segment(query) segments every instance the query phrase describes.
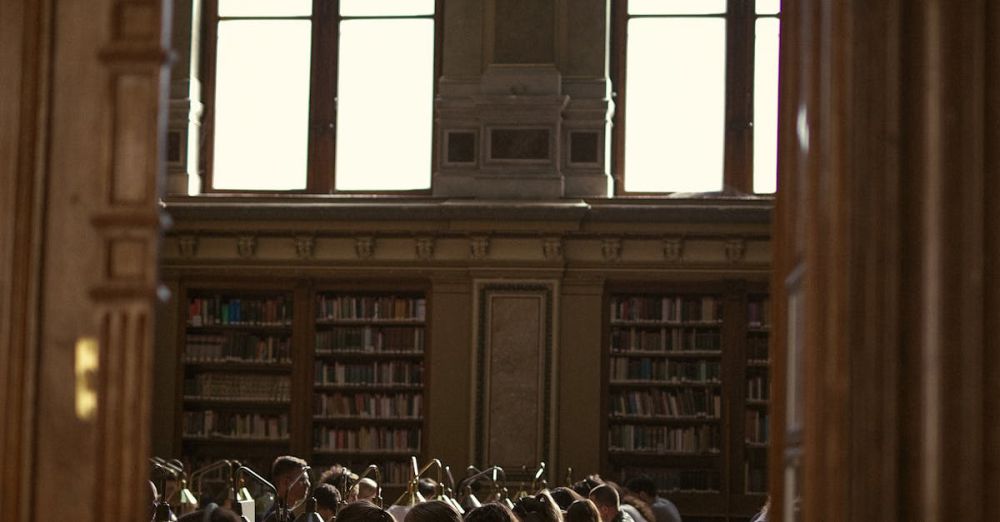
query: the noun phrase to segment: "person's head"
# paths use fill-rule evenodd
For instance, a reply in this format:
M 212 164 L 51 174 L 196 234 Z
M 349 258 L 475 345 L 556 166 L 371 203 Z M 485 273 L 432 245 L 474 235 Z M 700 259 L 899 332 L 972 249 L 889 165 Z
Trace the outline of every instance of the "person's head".
M 336 522 L 396 522 L 393 516 L 385 510 L 378 507 L 370 502 L 362 500 L 345 505 L 337 515 Z
M 337 511 L 337 508 L 341 500 L 341 494 L 333 485 L 326 483 L 320 483 L 315 488 L 312 495 L 316 502 L 316 511 L 324 521 L 330 521 Z
M 277 490 L 279 498 L 284 499 L 287 506 L 293 506 L 305 498 L 306 492 L 311 488 L 307 472 L 308 466 L 305 460 L 292 456 L 278 456 L 272 464 L 271 475 L 272 481 Z
M 350 471 L 341 465 L 336 464 L 321 473 L 317 482 L 330 484 L 337 488 L 341 488 L 344 487 L 344 481 Z
M 519 522 L 514 514 L 507 506 L 497 503 L 489 503 L 471 510 L 465 515 L 465 522 Z
M 604 483 L 603 479 L 599 475 L 593 474 L 595 475 L 590 475 L 572 485 L 572 489 L 583 498 L 587 498 L 591 490 L 595 487 Z
M 563 522 L 563 517 L 558 505 L 546 490 L 534 496 L 523 497 L 515 503 L 513 511 L 521 522 Z
M 653 479 L 645 475 L 641 475 L 630 478 L 625 485 L 626 490 L 635 494 L 638 498 L 647 503 L 653 502 L 657 495 L 657 486 Z
M 605 484 L 601 484 L 593 488 L 587 497 L 595 504 L 603 522 L 610 522 L 617 516 L 620 506 L 620 500 L 617 491 L 611 486 Z
M 462 522 L 462 517 L 452 505 L 446 502 L 438 500 L 423 502 L 415 505 L 406 513 L 403 522 Z
M 580 499 L 572 502 L 566 511 L 564 518 L 566 522 L 602 522 L 601 516 L 595 504 L 590 499 Z
M 438 485 L 437 481 L 427 477 L 419 478 L 418 485 L 418 491 L 425 499 L 430 500 L 436 498 L 438 489 L 437 490 Z
M 579 500 L 584 500 L 585 498 L 574 490 L 565 486 L 561 486 L 551 490 L 550 494 L 562 511 L 566 511 L 573 502 Z
M 234 512 L 223 507 L 219 507 L 213 503 L 202 509 L 197 510 L 177 518 L 177 522 L 240 522 L 240 516 Z M 208 512 L 208 518 L 206 518 L 206 512 Z

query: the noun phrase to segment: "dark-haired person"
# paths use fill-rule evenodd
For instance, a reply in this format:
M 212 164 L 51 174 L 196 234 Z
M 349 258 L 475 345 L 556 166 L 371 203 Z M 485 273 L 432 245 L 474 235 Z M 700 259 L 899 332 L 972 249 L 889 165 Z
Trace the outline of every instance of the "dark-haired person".
M 651 507 L 656 518 L 655 522 L 681 522 L 681 517 L 678 510 L 674 504 L 665 498 L 658 496 L 658 489 L 653 479 L 645 475 L 641 475 L 632 478 L 627 481 L 625 486 L 627 490 L 633 493 L 641 500 L 647 503 Z
M 433 500 L 421 503 L 412 507 L 405 515 L 403 522 L 462 522 L 461 514 L 450 504 L 446 502 L 437 500 Z
M 589 493 L 588 497 L 595 505 L 601 517 L 602 522 L 633 522 L 632 517 L 621 509 L 619 496 L 616 490 L 611 486 L 604 483 L 593 488 Z
M 366 500 L 360 500 L 346 505 L 337 513 L 336 522 L 396 522 L 395 518 L 385 510 Z
M 581 496 L 581 498 L 587 498 L 592 490 L 599 485 L 604 484 L 604 480 L 597 474 L 592 474 L 577 482 L 571 486 L 573 490 Z
M 184 515 L 177 520 L 177 522 L 241 522 L 240 517 L 234 512 L 226 508 L 217 506 L 215 503 L 211 503 L 203 508 Z
M 575 491 L 575 490 L 565 486 L 561 486 L 553 489 L 550 492 L 551 497 L 556 501 L 562 511 L 566 512 L 572 503 L 579 500 L 585 500 L 586 498 Z
M 418 482 L 418 491 L 425 500 L 434 500 L 438 494 L 438 483 L 433 479 L 426 477 L 421 477 Z
M 264 515 L 263 520 L 267 522 L 273 520 L 280 503 L 289 510 L 303 502 L 310 487 L 310 483 L 307 471 L 309 467 L 306 461 L 297 457 L 285 455 L 277 457 L 272 464 L 271 473 L 271 481 L 277 490 L 277 500 Z
M 511 510 L 507 506 L 497 503 L 489 503 L 471 510 L 465 515 L 465 522 L 518 522 L 517 518 Z
M 513 512 L 521 522 L 563 522 L 562 514 L 558 505 L 547 491 L 543 491 L 535 495 L 524 497 L 515 502 Z
M 649 505 L 633 493 L 627 491 L 615 482 L 611 481 L 605 481 L 606 484 L 614 488 L 619 495 L 620 505 L 620 509 L 632 517 L 634 522 L 656 522 L 655 514 Z
M 572 502 L 568 507 L 564 516 L 565 522 L 601 522 L 601 516 L 595 504 L 590 499 L 580 499 Z
M 328 483 L 319 483 L 313 491 L 312 495 L 316 502 L 316 513 L 326 522 L 332 521 L 337 512 L 337 508 L 341 501 L 341 495 L 339 489 Z

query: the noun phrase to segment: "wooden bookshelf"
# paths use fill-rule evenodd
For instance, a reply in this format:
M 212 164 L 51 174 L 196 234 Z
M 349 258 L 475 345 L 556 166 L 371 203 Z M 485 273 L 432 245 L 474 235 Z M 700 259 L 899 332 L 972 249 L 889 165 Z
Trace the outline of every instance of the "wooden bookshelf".
M 179 345 L 179 402 L 181 410 L 177 430 L 184 458 L 191 462 L 251 455 L 263 462 L 290 451 L 293 431 L 292 401 L 294 344 L 294 293 L 287 289 L 259 288 L 236 285 L 229 287 L 192 285 L 183 291 Z
M 426 379 L 425 355 L 428 344 L 426 292 L 420 288 L 407 291 L 328 287 L 321 287 L 312 294 L 311 335 L 314 343 L 311 355 L 313 363 L 311 405 L 311 461 L 321 466 L 337 462 L 358 471 L 373 463 L 380 465 L 387 496 L 397 494 L 409 476 L 409 459 L 412 454 L 422 459 L 426 406 L 424 402 Z
M 687 520 L 739 520 L 753 514 L 764 501 L 754 485 L 766 482 L 766 433 L 759 430 L 767 415 L 768 330 L 766 290 L 738 281 L 668 285 L 609 285 L 605 299 L 605 392 L 606 420 L 604 474 L 620 482 L 638 474 L 647 474 L 657 482 L 661 495 L 673 501 Z

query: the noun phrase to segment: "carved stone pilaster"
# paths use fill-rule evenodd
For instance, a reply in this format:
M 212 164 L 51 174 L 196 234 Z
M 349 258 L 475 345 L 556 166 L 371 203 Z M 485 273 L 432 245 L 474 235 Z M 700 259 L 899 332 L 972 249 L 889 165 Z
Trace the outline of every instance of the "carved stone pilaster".
M 314 258 L 315 244 L 315 238 L 312 236 L 297 236 L 294 238 L 296 255 L 298 259 L 306 260 Z
M 666 238 L 663 243 L 663 248 L 664 260 L 668 263 L 680 263 L 683 261 L 684 247 L 684 238 L 674 237 L 672 238 Z
M 738 263 L 744 260 L 746 247 L 746 243 L 744 239 L 740 238 L 733 238 L 726 241 L 724 246 L 726 259 L 730 263 Z
M 355 252 L 358 259 L 370 259 L 374 255 L 376 243 L 375 242 L 375 238 L 370 236 L 364 236 L 355 238 Z
M 621 240 L 617 238 L 607 238 L 602 240 L 601 251 L 602 249 L 602 255 L 605 261 L 610 262 L 617 262 L 621 260 L 621 255 L 622 247 Z
M 237 252 L 240 257 L 246 259 L 256 257 L 257 240 L 256 236 L 248 235 L 237 237 Z
M 542 239 L 542 249 L 544 258 L 551 261 L 563 259 L 563 242 L 561 238 L 557 237 L 550 237 Z
M 490 241 L 488 236 L 476 236 L 471 239 L 470 244 L 470 254 L 473 259 L 481 260 L 486 258 L 489 254 Z
M 193 235 L 180 236 L 177 242 L 179 255 L 183 258 L 192 258 L 196 256 L 199 243 L 198 237 Z
M 433 259 L 434 255 L 435 241 L 434 237 L 421 237 L 416 239 L 415 243 L 416 249 L 416 255 L 419 260 L 428 260 Z

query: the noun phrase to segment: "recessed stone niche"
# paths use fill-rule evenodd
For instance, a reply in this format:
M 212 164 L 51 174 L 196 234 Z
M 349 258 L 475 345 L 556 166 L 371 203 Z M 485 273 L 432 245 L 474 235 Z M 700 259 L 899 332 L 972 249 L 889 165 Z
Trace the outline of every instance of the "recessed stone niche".
M 550 133 L 548 129 L 493 128 L 489 130 L 490 151 L 489 156 L 489 161 L 519 161 L 550 162 Z

